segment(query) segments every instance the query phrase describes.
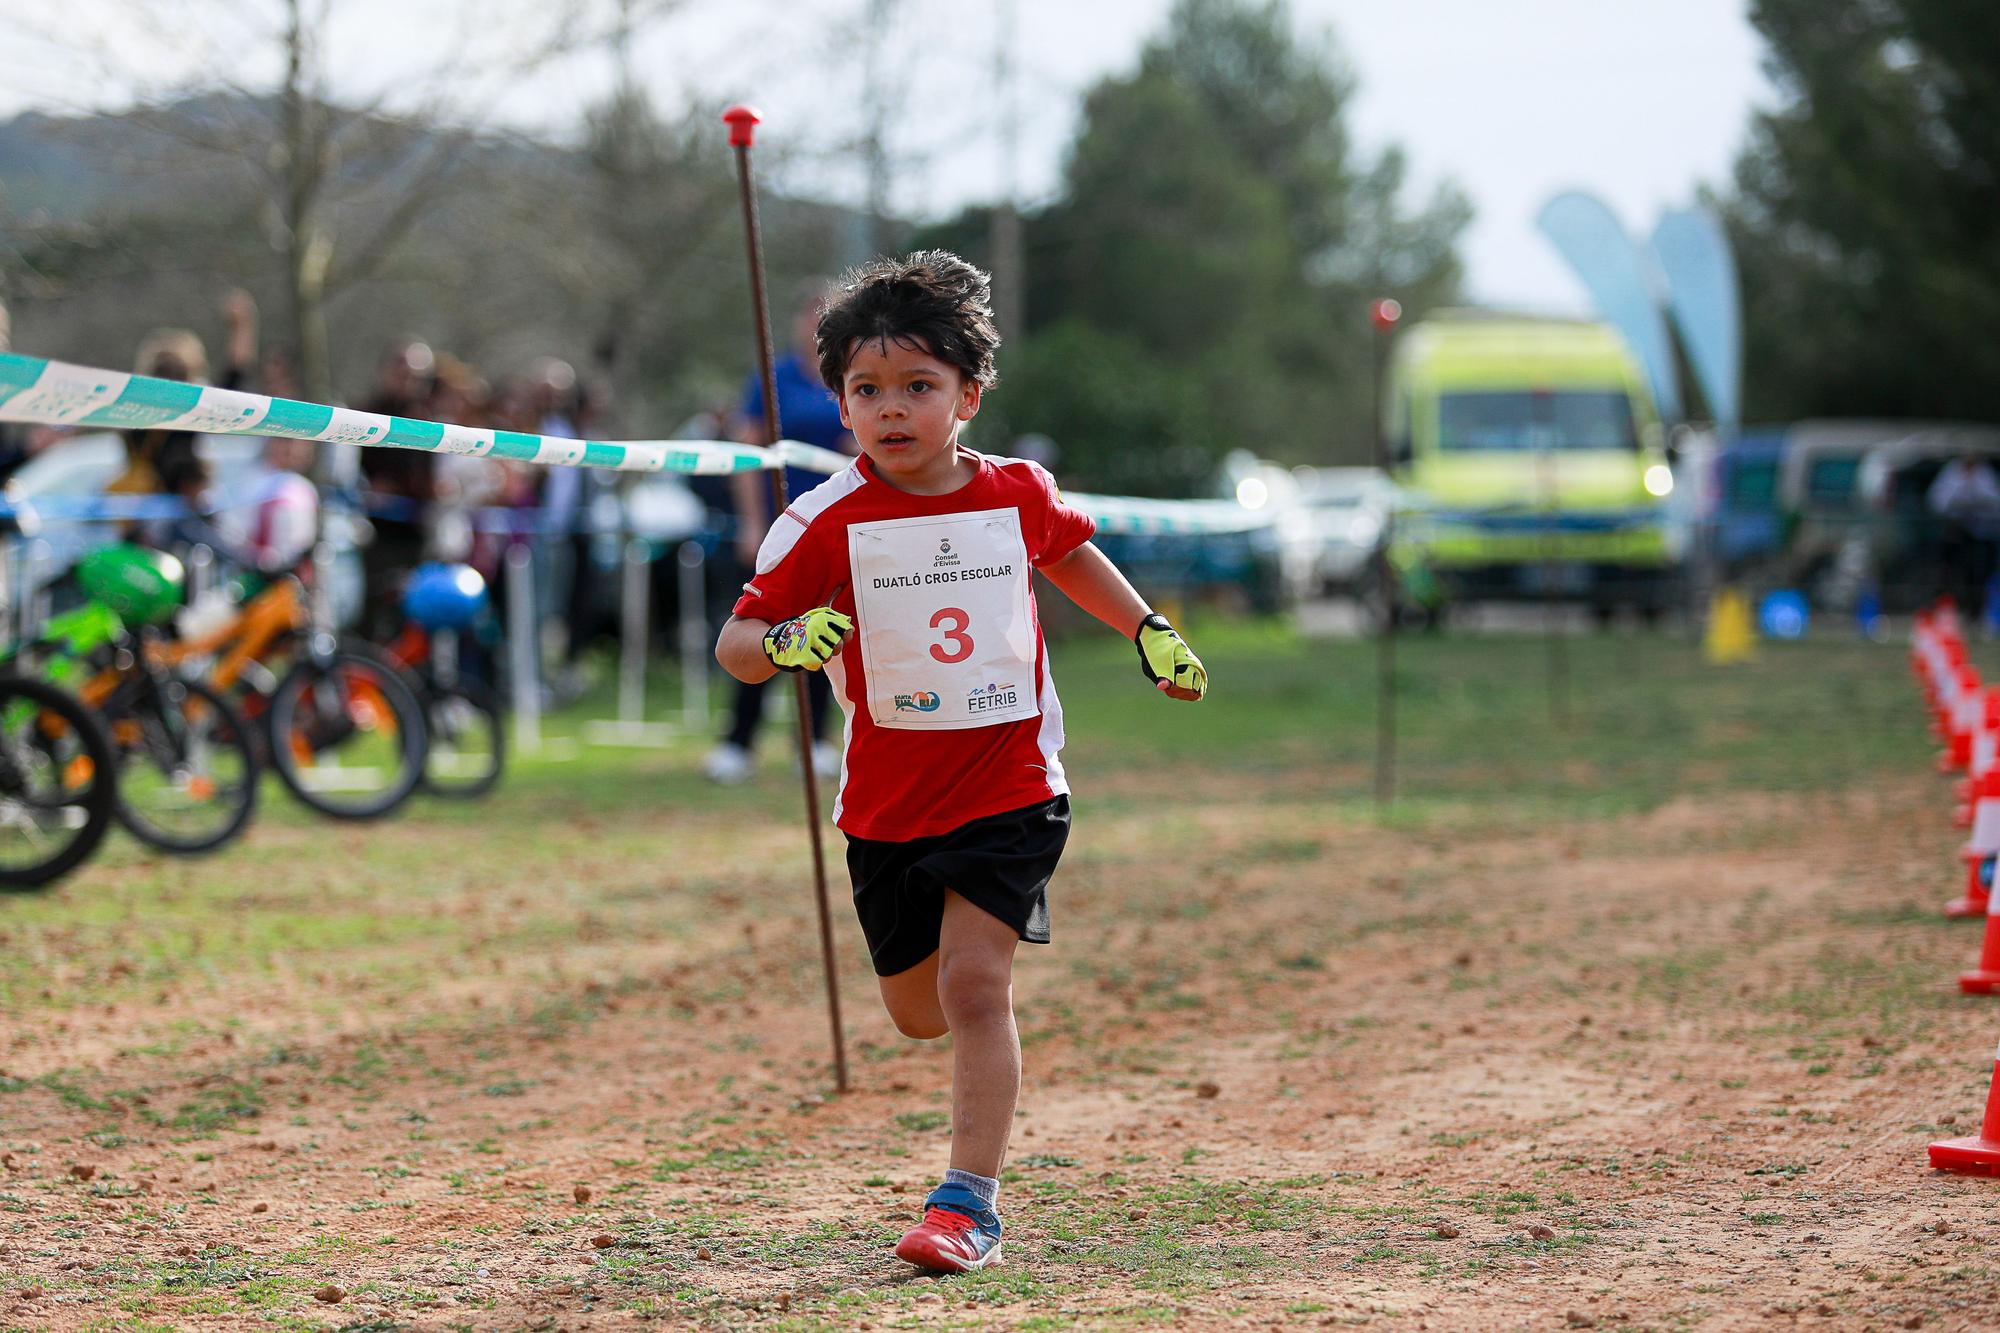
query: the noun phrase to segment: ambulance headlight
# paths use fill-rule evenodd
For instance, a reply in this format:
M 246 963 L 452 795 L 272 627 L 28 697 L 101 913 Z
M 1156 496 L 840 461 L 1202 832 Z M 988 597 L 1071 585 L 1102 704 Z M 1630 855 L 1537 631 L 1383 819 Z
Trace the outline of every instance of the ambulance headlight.
M 1666 464 L 1654 464 L 1646 468 L 1643 477 L 1643 487 L 1651 495 L 1658 498 L 1664 498 L 1672 492 L 1674 485 L 1671 469 Z

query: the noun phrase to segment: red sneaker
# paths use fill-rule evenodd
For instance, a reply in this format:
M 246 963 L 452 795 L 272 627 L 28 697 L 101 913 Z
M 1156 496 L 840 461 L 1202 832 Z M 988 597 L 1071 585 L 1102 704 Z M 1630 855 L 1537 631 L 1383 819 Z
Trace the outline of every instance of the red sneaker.
M 995 1263 L 1001 1258 L 1001 1223 L 996 1213 L 979 1205 L 977 1199 L 961 1187 L 942 1186 L 928 1197 L 923 1221 L 903 1236 L 894 1251 L 897 1257 L 927 1270 L 948 1273 L 978 1270 Z

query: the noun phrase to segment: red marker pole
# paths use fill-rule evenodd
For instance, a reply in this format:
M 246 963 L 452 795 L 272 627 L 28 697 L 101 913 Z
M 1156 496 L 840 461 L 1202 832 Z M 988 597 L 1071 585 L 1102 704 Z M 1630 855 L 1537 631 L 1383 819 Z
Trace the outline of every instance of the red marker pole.
M 736 105 L 724 112 L 722 118 L 729 126 L 729 143 L 735 151 L 746 239 L 761 381 L 766 440 L 773 446 L 782 438 L 775 378 L 757 205 L 749 156 L 759 115 L 751 106 Z M 798 749 L 805 794 L 807 823 L 812 851 L 814 876 L 837 1091 L 845 1093 L 849 1085 L 840 1007 L 816 775 L 813 764 L 809 693 L 806 674 L 795 674 Z M 768 472 L 773 519 L 789 505 L 783 467 Z

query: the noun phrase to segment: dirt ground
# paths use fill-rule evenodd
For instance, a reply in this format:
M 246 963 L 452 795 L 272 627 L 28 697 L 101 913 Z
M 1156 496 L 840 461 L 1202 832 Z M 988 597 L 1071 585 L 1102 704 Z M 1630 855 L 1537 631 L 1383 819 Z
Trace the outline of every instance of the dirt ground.
M 807 1328 L 1972 1329 L 2000 1324 L 2000 1182 L 1931 1174 L 1924 1144 L 1978 1125 L 2000 1025 L 2000 1002 L 1958 996 L 1951 979 L 1976 953 L 1979 927 L 1936 914 L 1957 883 L 1943 782 L 1928 775 L 1849 795 L 1684 797 L 1646 815 L 1501 829 L 1447 818 L 1381 829 L 1275 780 L 1162 807 L 1136 775 L 1080 798 L 1078 831 L 1054 892 L 1056 945 L 1023 951 L 1017 983 L 1027 1082 L 1005 1190 L 1007 1262 L 964 1279 L 917 1276 L 888 1253 L 945 1161 L 948 1051 L 898 1038 L 875 1002 L 855 926 L 836 897 L 853 1091 L 832 1093 L 814 919 L 796 832 L 776 819 L 722 832 L 712 811 L 662 821 L 651 866 L 570 851 L 557 924 L 531 949 L 508 926 L 524 899 L 433 871 L 423 908 L 436 923 L 401 981 L 302 944 L 268 966 L 178 978 L 137 998 L 9 1016 L 0 1038 L 0 1328 Z M 14 941 L 46 952 L 52 987 L 132 967 L 107 924 Z M 420 862 L 437 831 L 415 820 L 384 833 Z M 729 870 L 741 845 L 768 849 L 753 874 Z

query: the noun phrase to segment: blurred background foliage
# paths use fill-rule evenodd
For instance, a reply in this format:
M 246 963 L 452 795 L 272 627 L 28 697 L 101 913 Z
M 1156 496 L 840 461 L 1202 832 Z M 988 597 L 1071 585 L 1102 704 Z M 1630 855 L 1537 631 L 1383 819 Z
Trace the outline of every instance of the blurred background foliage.
M 2000 7 L 1989 0 L 1754 0 L 1751 19 L 1766 41 L 1782 104 L 1756 116 L 1724 205 L 1744 284 L 1747 416 L 1751 421 L 1844 416 L 2000 419 L 2000 145 Z
M 116 115 L 25 114 L 0 126 L 0 285 L 21 351 L 123 367 L 147 328 L 188 324 L 218 343 L 220 292 L 244 285 L 266 310 L 266 338 L 301 355 L 309 394 L 360 398 L 382 348 L 407 333 L 496 375 L 554 353 L 613 389 L 617 432 L 650 437 L 734 400 L 752 352 L 731 163 L 711 105 L 669 116 L 632 80 L 620 79 L 562 143 L 487 127 L 461 109 L 409 113 L 337 103 L 315 71 L 310 13 L 286 0 L 294 25 L 264 37 L 287 48 L 280 86 L 183 88 Z M 1460 297 L 1459 245 L 1472 210 L 1451 184 L 1413 201 L 1399 150 L 1361 151 L 1349 132 L 1355 79 L 1331 37 L 1303 38 L 1277 0 L 1179 0 L 1134 67 L 1088 90 L 1056 192 L 1020 216 L 1020 304 L 976 443 L 995 450 L 1032 431 L 1057 441 L 1066 480 L 1089 489 L 1170 496 L 1201 491 L 1229 448 L 1290 462 L 1357 463 L 1371 458 L 1368 301 L 1396 295 L 1412 317 Z M 1782 97 L 1753 121 L 1734 180 L 1714 192 L 1737 247 L 1745 293 L 1749 419 L 1821 415 L 2000 416 L 2000 9 L 1986 0 L 1752 0 Z M 784 177 L 786 139 L 774 129 L 759 148 L 773 299 L 863 256 L 870 235 L 899 248 L 942 244 L 994 265 L 992 209 L 932 220 L 865 217 L 855 208 L 770 188 Z

